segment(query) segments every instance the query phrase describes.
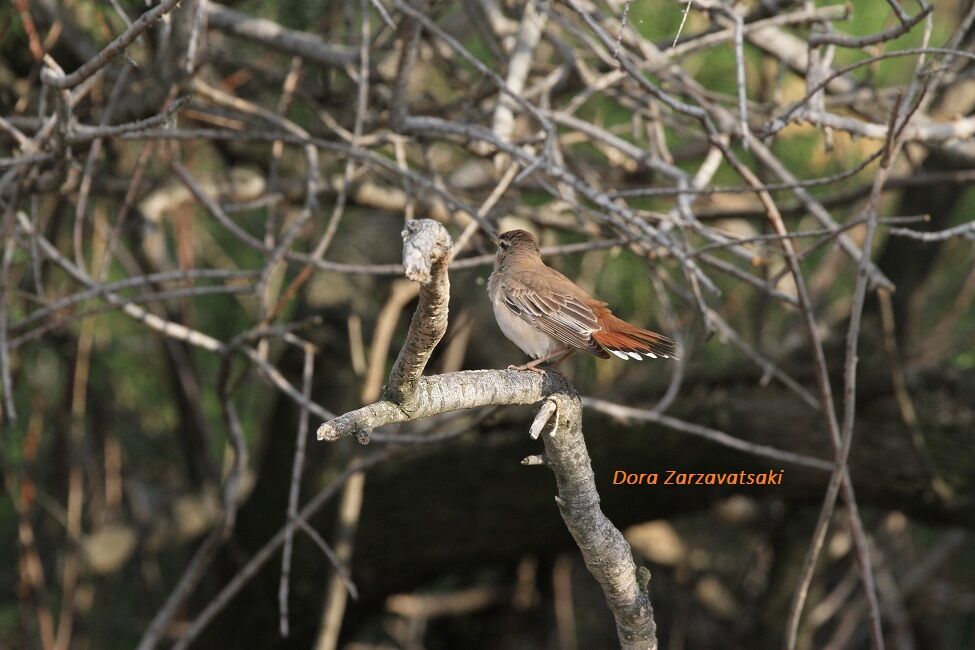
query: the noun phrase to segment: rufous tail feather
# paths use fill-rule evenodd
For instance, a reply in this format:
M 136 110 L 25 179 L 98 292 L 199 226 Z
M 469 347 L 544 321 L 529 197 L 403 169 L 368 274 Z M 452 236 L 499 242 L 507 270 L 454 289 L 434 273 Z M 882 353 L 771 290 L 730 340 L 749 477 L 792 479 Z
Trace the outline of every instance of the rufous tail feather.
M 663 335 L 636 327 L 610 314 L 606 314 L 600 318 L 601 330 L 593 333 L 592 338 L 601 348 L 619 358 L 641 360 L 645 357 L 650 358 L 668 358 L 677 359 L 677 346 L 675 342 Z

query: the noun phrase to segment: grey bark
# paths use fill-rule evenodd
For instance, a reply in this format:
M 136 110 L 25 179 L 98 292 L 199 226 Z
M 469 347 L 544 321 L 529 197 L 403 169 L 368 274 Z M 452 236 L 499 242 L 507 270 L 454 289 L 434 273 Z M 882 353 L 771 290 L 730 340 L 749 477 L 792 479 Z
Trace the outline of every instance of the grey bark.
M 656 627 L 647 590 L 649 571 L 637 568 L 628 542 L 603 513 L 581 425 L 583 406 L 572 385 L 558 373 L 505 370 L 468 371 L 420 378 L 427 360 L 446 328 L 449 287 L 446 269 L 452 245 L 441 225 L 427 219 L 411 222 L 404 231 L 404 265 L 408 275 L 421 281 L 420 301 L 403 348 L 395 364 L 383 399 L 322 424 L 317 433 L 319 440 L 334 440 L 353 434 L 361 442 L 367 442 L 371 429 L 392 423 L 416 420 L 454 410 L 492 405 L 531 404 L 548 400 L 531 431 L 542 432 L 545 450 L 543 461 L 555 475 L 558 492 L 556 499 L 563 520 L 581 552 L 587 567 L 602 587 L 607 603 L 615 618 L 620 645 L 627 650 L 656 650 Z
M 385 397 L 409 411 L 409 403 L 415 392 L 416 384 L 432 353 L 447 329 L 449 297 L 450 293 L 448 271 L 452 250 L 451 239 L 445 228 L 435 221 L 425 219 L 408 222 L 403 232 L 404 240 L 403 260 L 405 273 L 409 279 L 419 282 L 424 286 L 419 295 L 419 303 L 412 319 L 406 343 L 400 352 L 390 374 L 390 378 Z
M 242 38 L 260 43 L 324 66 L 340 66 L 357 62 L 357 54 L 350 47 L 324 42 L 319 35 L 283 28 L 275 22 L 242 14 L 228 7 L 210 1 L 205 9 L 209 26 Z

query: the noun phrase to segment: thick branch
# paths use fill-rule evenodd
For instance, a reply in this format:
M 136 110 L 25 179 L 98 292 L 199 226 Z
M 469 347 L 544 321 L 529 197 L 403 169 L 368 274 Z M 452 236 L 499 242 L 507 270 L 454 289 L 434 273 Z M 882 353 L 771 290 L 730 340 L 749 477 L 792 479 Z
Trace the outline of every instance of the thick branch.
M 546 463 L 555 475 L 559 494 L 556 498 L 563 520 L 580 549 L 588 569 L 601 585 L 608 604 L 615 618 L 620 645 L 625 650 L 652 650 L 657 648 L 655 623 L 647 589 L 650 574 L 645 568 L 637 569 L 629 546 L 622 534 L 602 512 L 588 452 L 582 432 L 582 409 L 579 397 L 569 383 L 565 382 L 549 399 L 557 404 L 550 425 L 556 434 L 543 436 Z
M 553 372 L 544 375 L 516 370 L 478 370 L 419 378 L 408 414 L 393 401 L 383 400 L 343 415 L 319 426 L 318 440 L 334 440 L 351 434 L 360 437 L 378 426 L 420 419 L 460 409 L 491 405 L 532 404 L 547 398 L 556 404 L 543 436 L 545 447 L 545 461 L 555 475 L 559 493 L 556 499 L 566 525 L 579 547 L 590 571 L 601 584 L 615 619 L 622 648 L 656 648 L 655 628 L 650 601 L 636 569 L 629 546 L 622 535 L 600 510 L 600 501 L 581 427 L 581 404 L 574 390 L 563 377 Z
M 431 353 L 446 329 L 449 282 L 447 276 L 452 241 L 443 226 L 430 220 L 410 221 L 404 231 L 404 265 L 407 276 L 422 283 L 419 306 L 413 316 L 406 342 L 392 370 L 384 399 L 320 425 L 317 439 L 331 441 L 351 434 L 364 443 L 375 427 L 424 418 L 456 410 L 490 405 L 529 404 L 547 400 L 531 429 L 533 437 L 546 430 L 544 463 L 554 472 L 558 489 L 557 503 L 566 526 L 579 547 L 588 569 L 601 585 L 616 622 L 621 647 L 627 650 L 656 650 L 656 626 L 647 590 L 649 571 L 637 570 L 630 547 L 621 533 L 602 512 L 587 447 L 582 433 L 582 406 L 578 395 L 565 378 L 552 371 L 543 374 L 511 370 L 479 370 L 424 377 L 420 376 Z
M 392 369 L 384 397 L 400 405 L 402 409 L 410 410 L 416 383 L 421 375 L 432 352 L 446 331 L 447 325 L 449 290 L 448 268 L 451 257 L 452 241 L 445 228 L 435 221 L 427 219 L 409 221 L 402 233 L 404 238 L 403 261 L 405 273 L 410 279 L 421 283 L 418 305 L 412 319 L 406 341 Z
M 333 441 L 346 436 L 368 434 L 372 429 L 390 424 L 416 420 L 452 411 L 492 405 L 533 404 L 543 399 L 554 390 L 551 372 L 545 375 L 513 370 L 479 370 L 452 373 L 418 378 L 408 412 L 393 401 L 385 399 L 340 416 L 321 425 L 316 433 L 319 440 Z

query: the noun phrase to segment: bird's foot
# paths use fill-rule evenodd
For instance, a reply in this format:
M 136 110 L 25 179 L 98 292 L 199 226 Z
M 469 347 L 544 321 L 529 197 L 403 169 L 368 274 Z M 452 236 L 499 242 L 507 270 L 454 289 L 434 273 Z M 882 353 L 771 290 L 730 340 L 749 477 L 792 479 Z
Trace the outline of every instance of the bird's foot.
M 572 349 L 563 349 L 521 365 L 509 365 L 508 370 L 527 370 L 545 376 L 548 370 L 538 367 L 544 364 L 548 364 L 553 371 L 557 368 L 560 363 L 571 357 L 574 352 Z
M 521 371 L 526 370 L 539 374 L 543 376 L 546 374 L 546 370 L 538 367 L 538 361 L 519 365 L 509 365 L 508 368 L 510 370 L 517 370 Z

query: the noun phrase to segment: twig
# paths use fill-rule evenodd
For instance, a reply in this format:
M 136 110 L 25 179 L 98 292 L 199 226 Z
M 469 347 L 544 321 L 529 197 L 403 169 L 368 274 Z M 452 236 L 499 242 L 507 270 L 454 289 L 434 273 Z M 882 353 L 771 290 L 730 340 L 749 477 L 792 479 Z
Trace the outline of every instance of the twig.
M 730 448 L 788 463 L 828 471 L 832 470 L 833 464 L 828 461 L 778 449 L 769 446 L 749 442 L 715 429 L 691 423 L 651 410 L 628 407 L 592 397 L 583 397 L 582 402 L 584 406 L 624 421 L 631 420 L 653 422 L 692 435 L 698 436 Z
M 67 89 L 74 88 L 104 67 L 116 56 L 123 52 L 126 47 L 155 22 L 171 11 L 178 4 L 178 0 L 162 0 L 159 4 L 143 14 L 137 19 L 119 36 L 110 43 L 93 58 L 87 61 L 76 70 L 68 75 L 61 76 L 46 68 L 41 73 L 41 78 L 44 83 L 56 89 Z
M 297 516 L 301 477 L 304 464 L 309 414 L 307 408 L 302 408 L 299 413 L 299 422 L 297 430 L 291 480 L 289 491 L 287 515 L 288 521 L 295 520 Z M 282 637 L 289 637 L 288 601 L 293 537 L 291 531 L 287 528 L 285 536 L 278 596 L 279 600 L 279 629 Z M 302 378 L 302 394 L 305 400 L 310 400 L 314 363 L 315 348 L 310 344 L 306 344 L 304 351 L 304 362 Z
M 906 33 L 923 20 L 933 10 L 933 6 L 927 6 L 907 21 L 903 21 L 887 30 L 870 36 L 856 37 L 831 33 L 817 33 L 811 34 L 808 43 L 810 47 L 826 44 L 831 44 L 851 48 L 860 48 L 870 45 L 891 40 Z

